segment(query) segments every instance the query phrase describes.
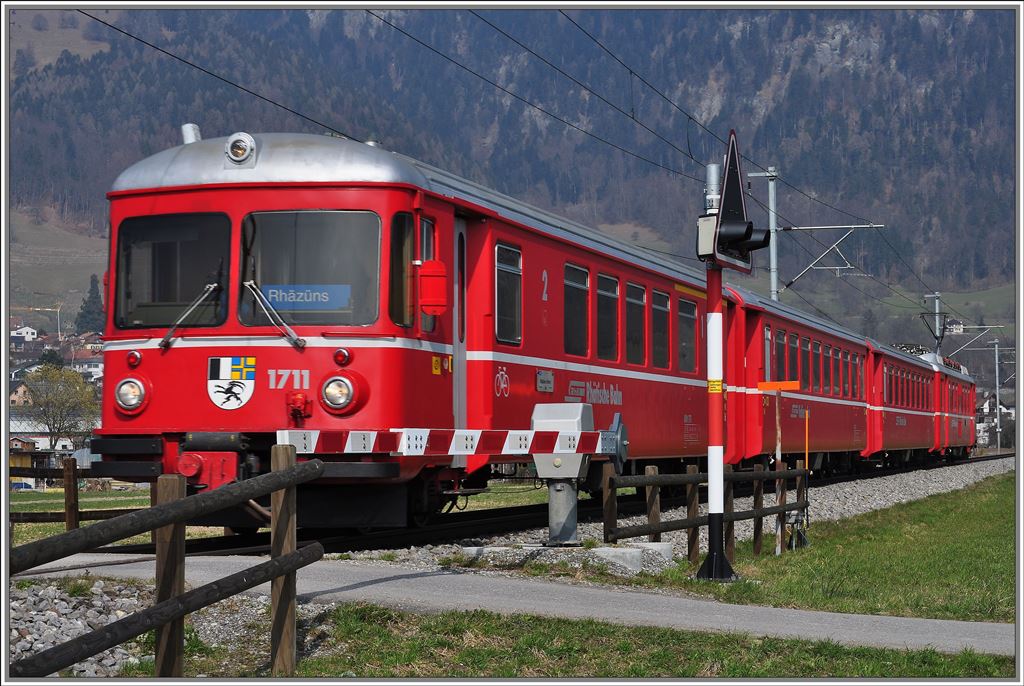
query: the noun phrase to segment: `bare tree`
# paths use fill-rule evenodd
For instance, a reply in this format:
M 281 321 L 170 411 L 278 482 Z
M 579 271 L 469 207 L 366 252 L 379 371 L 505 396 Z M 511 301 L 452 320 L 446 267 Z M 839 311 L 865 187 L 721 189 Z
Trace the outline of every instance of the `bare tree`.
M 94 389 L 85 382 L 80 374 L 70 369 L 62 369 L 52 365 L 45 365 L 27 375 L 26 382 L 33 401 L 28 410 L 29 415 L 46 428 L 51 450 L 55 449 L 60 438 L 68 438 L 77 446 L 94 426 L 99 414 L 99 406 Z

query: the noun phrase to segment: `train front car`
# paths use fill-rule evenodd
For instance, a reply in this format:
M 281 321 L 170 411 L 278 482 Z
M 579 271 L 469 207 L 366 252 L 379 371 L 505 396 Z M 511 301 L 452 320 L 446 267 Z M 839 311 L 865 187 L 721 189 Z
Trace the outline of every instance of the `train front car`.
M 391 458 L 390 426 L 451 426 L 451 384 L 440 371 L 450 356 L 450 316 L 427 316 L 413 306 L 419 267 L 426 262 L 440 275 L 451 267 L 431 258 L 451 254 L 451 210 L 430 218 L 423 174 L 385 150 L 346 139 L 298 134 L 239 135 L 192 142 L 148 157 L 120 174 L 110 194 L 111 251 L 108 275 L 103 414 L 92 448 L 104 457 L 96 472 L 130 481 L 151 481 L 164 472 L 184 474 L 191 494 L 269 471 L 270 446 L 282 441 L 300 445 L 300 459 L 317 452 L 330 455 L 326 477 L 300 489 L 300 526 L 405 526 L 412 510 L 436 507 L 428 500 L 447 476 L 442 465 L 426 471 L 427 460 Z M 238 527 L 263 525 L 255 508 L 220 514 L 212 523 Z

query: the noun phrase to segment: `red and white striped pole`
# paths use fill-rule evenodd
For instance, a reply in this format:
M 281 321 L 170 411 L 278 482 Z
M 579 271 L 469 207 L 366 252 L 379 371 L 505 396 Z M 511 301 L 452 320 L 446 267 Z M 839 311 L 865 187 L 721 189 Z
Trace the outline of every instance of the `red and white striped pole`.
M 706 275 L 707 309 L 706 315 L 708 424 L 708 491 L 709 535 L 708 554 L 697 574 L 697 578 L 713 580 L 732 580 L 736 577 L 724 553 L 723 536 L 724 489 L 724 417 L 723 328 L 722 269 L 712 261 L 708 261 Z M 709 213 L 717 212 L 718 186 L 717 165 L 709 165 L 706 208 Z

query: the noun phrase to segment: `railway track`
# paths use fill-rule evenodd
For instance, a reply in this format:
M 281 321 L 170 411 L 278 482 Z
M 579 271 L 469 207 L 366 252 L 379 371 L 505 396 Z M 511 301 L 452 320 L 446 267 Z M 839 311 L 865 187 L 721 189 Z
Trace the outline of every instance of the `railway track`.
M 339 553 L 383 549 L 394 549 L 504 533 L 547 526 L 547 504 L 534 505 L 440 514 L 428 525 L 420 528 L 370 531 L 364 533 L 315 529 L 299 529 L 298 546 L 319 541 L 328 553 Z M 186 541 L 186 556 L 261 555 L 270 553 L 270 534 L 260 533 L 190 539 Z M 903 473 L 969 464 L 1012 457 L 1013 453 L 928 464 L 914 468 L 877 468 L 855 474 L 830 475 L 825 477 L 810 477 L 808 486 L 812 489 L 852 481 L 873 479 Z M 155 552 L 152 543 L 98 547 L 94 552 L 142 555 L 151 555 Z M 601 521 L 603 504 L 596 499 L 580 500 L 578 517 L 581 522 Z M 619 515 L 627 516 L 644 512 L 644 505 L 638 498 L 620 498 Z M 662 505 L 665 509 L 683 504 L 685 499 L 664 497 Z M 735 496 L 742 497 L 752 488 L 749 484 L 737 484 Z M 702 486 L 699 500 L 706 503 L 706 489 Z M 765 491 L 773 492 L 774 481 L 767 481 Z

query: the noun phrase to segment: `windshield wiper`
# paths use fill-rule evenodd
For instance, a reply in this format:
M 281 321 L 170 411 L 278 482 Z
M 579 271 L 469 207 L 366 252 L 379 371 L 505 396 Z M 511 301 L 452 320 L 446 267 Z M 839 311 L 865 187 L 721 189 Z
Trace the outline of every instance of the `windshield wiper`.
M 193 301 L 190 305 L 172 325 L 165 336 L 159 343 L 159 347 L 165 350 L 171 348 L 171 340 L 177 327 L 204 301 L 216 290 L 220 288 L 220 283 L 209 283 L 204 286 L 204 290 Z
M 302 349 L 306 346 L 306 341 L 298 336 L 288 325 L 262 292 L 253 280 L 248 281 L 244 281 L 243 285 L 251 291 L 264 313 L 270 321 L 288 340 L 298 351 Z

